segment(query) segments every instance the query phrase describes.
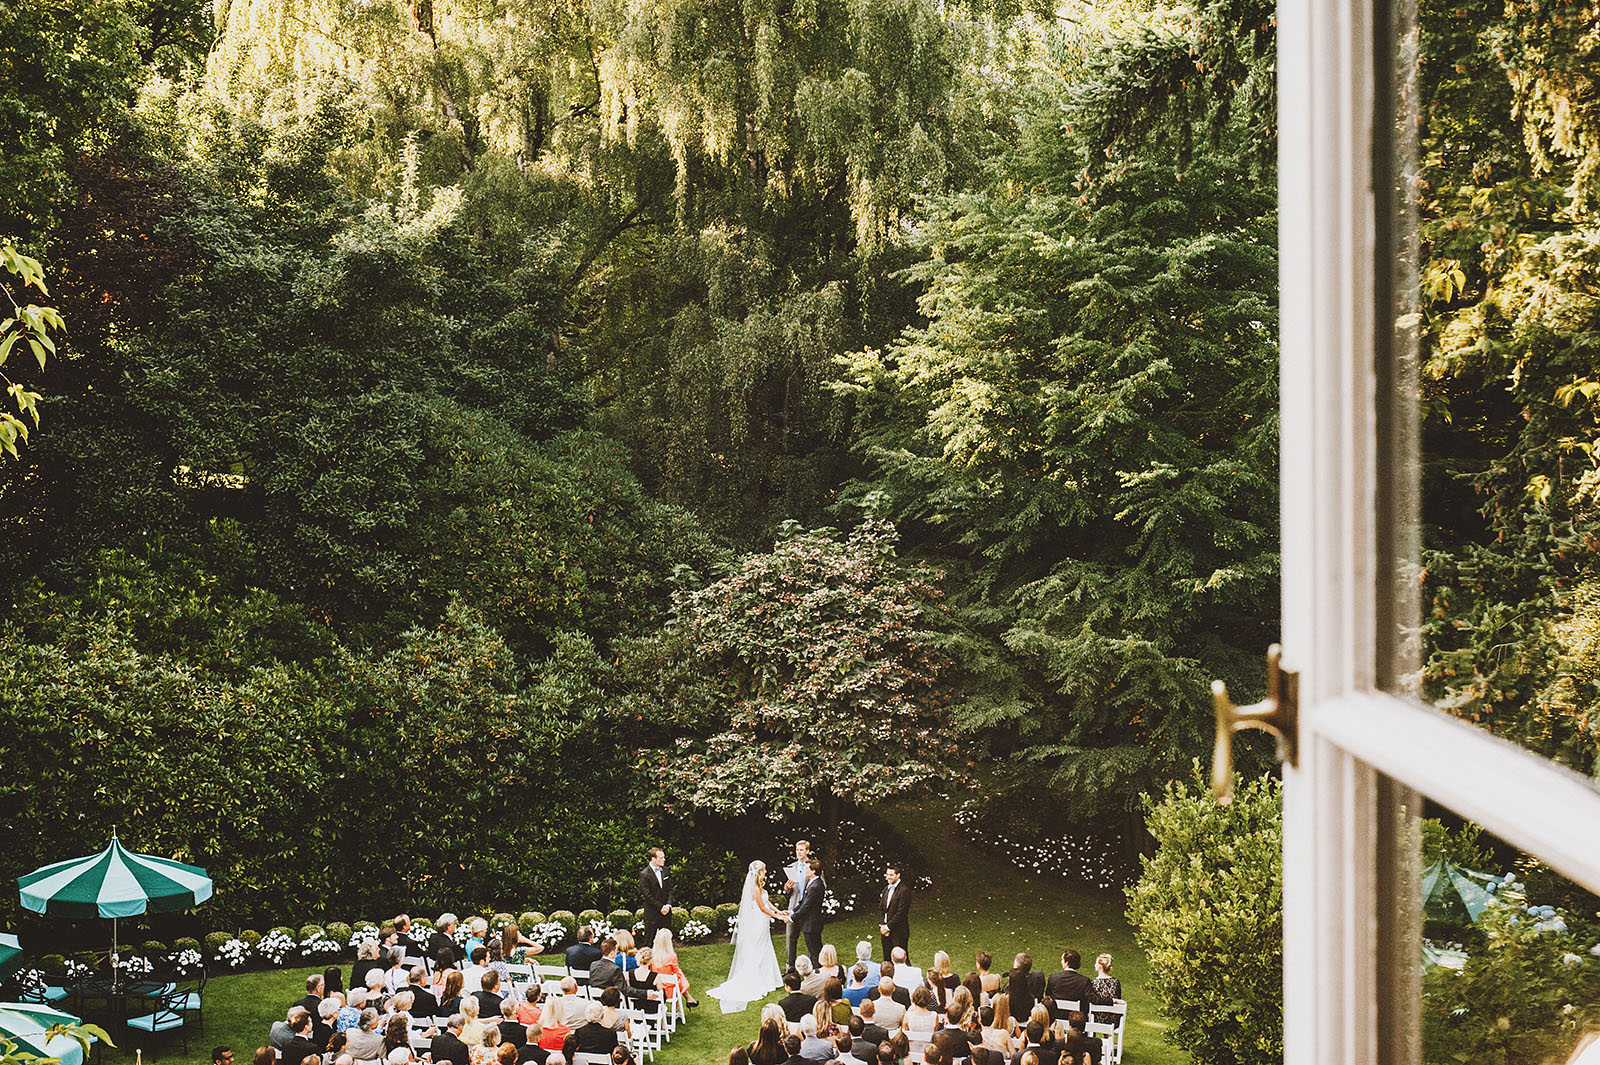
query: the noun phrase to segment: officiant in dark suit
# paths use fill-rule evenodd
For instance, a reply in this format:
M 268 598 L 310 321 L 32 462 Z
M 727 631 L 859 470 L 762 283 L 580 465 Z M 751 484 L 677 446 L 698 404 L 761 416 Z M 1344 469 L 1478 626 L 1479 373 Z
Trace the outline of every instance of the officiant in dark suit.
M 654 847 L 650 849 L 650 859 L 640 874 L 640 888 L 643 901 L 643 943 L 648 944 L 653 942 L 656 932 L 663 927 L 670 927 L 672 898 L 670 877 L 665 870 L 665 854 L 662 848 Z
M 883 960 L 891 959 L 895 946 L 906 950 L 908 959 L 910 888 L 902 879 L 898 866 L 891 864 L 886 867 L 885 877 L 886 887 L 880 903 L 880 934 Z

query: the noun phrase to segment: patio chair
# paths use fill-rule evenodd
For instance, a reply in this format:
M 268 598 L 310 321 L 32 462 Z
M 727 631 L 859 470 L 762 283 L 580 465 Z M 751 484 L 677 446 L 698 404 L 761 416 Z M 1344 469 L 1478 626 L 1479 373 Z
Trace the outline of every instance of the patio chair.
M 153 1035 L 176 1030 L 180 1032 L 184 1053 L 187 1053 L 187 1026 L 184 1012 L 188 999 L 188 991 L 171 991 L 154 999 L 158 1007 L 151 1013 L 129 1018 L 125 1023 L 130 1030 L 147 1032 Z

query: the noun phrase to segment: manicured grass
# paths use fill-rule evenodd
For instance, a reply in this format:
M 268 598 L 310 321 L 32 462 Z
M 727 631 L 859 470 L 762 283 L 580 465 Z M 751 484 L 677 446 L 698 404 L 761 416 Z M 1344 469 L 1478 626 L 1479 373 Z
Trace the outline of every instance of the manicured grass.
M 934 888 L 914 898 L 910 936 L 913 960 L 925 965 L 936 949 L 948 950 L 961 972 L 971 969 L 978 949 L 990 950 L 998 968 L 1020 950 L 1033 954 L 1036 969 L 1054 971 L 1061 951 L 1071 946 L 1085 956 L 1085 969 L 1099 951 L 1111 952 L 1130 1007 L 1124 1060 L 1131 1065 L 1188 1065 L 1188 1054 L 1161 1039 L 1166 1025 L 1148 991 L 1149 967 L 1135 946 L 1119 901 L 1072 891 L 1055 881 L 1031 877 L 968 846 L 944 819 L 931 819 L 917 811 L 903 811 L 894 816 L 936 863 Z M 269 1024 L 304 993 L 304 977 L 317 969 L 307 968 L 214 977 L 206 990 L 206 1035 L 191 1034 L 189 1052 L 183 1055 L 176 1039 L 139 1040 L 151 1065 L 208 1065 L 211 1045 L 228 1042 L 236 1051 L 236 1065 L 246 1065 L 250 1052 L 264 1041 Z M 760 1006 L 754 1003 L 743 1013 L 724 1015 L 703 990 L 722 981 L 731 962 L 732 945 L 721 943 L 681 948 L 681 961 L 701 1002 L 658 1060 L 659 1065 L 722 1065 L 730 1048 L 753 1038 Z M 823 936 L 850 957 L 857 939 L 878 942 L 870 915 L 829 922 Z M 105 1062 L 118 1061 L 118 1052 L 106 1051 Z M 774 937 L 781 961 L 782 938 Z

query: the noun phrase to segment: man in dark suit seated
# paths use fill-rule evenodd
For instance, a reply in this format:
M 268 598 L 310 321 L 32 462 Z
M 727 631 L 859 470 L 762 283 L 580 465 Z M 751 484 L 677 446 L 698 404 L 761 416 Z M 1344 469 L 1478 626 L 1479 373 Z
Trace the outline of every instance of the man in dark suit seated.
M 589 966 L 589 985 L 592 992 L 602 993 L 607 989 L 615 989 L 623 997 L 632 1000 L 630 1004 L 636 1008 L 642 1007 L 645 1002 L 660 999 L 660 992 L 637 986 L 627 980 L 626 975 L 615 960 L 618 947 L 616 940 L 608 936 L 600 944 L 601 956 Z
M 317 1014 L 324 997 L 324 977 L 320 974 L 314 974 L 307 977 L 305 982 L 307 993 L 303 998 L 297 1001 L 294 1005 L 304 1009 L 313 1015 Z
M 875 1062 L 877 1044 L 865 1038 L 866 1021 L 859 1015 L 852 1015 L 848 1025 L 848 1030 L 851 1037 L 851 1044 L 850 1051 L 851 1055 L 866 1062 Z
M 593 928 L 586 925 L 579 928 L 577 934 L 577 942 L 567 948 L 565 955 L 567 968 L 577 972 L 587 972 L 595 961 L 601 957 L 602 952 L 593 942 Z
M 413 1017 L 435 1017 L 439 1010 L 439 1001 L 429 988 L 427 968 L 419 965 L 412 968 L 409 973 L 409 982 L 407 988 L 413 995 L 413 1005 L 410 1012 Z
M 543 1035 L 542 1026 L 537 1023 L 527 1026 L 525 1034 L 525 1042 L 519 1046 L 518 1065 L 546 1065 L 550 1052 L 540 1045 Z
M 465 1023 L 465 1017 L 458 1013 L 450 1016 L 445 1030 L 433 1038 L 430 1048 L 432 1059 L 435 1065 L 450 1061 L 454 1065 L 469 1065 L 469 1050 L 459 1036 Z
M 859 1013 L 864 1025 L 861 1038 L 872 1045 L 875 1054 L 878 1046 L 888 1040 L 890 1033 L 886 1027 L 877 1023 L 875 1001 L 868 999 L 862 1002 Z
M 952 1060 L 958 1057 L 965 1057 L 970 1055 L 971 1044 L 964 1031 L 960 1028 L 961 1008 L 953 1003 L 946 1011 L 944 1023 L 934 1034 L 930 1044 L 942 1047 L 946 1052 L 946 1056 Z
M 1092 982 L 1077 970 L 1082 958 L 1076 950 L 1068 949 L 1062 954 L 1062 971 L 1050 975 L 1046 981 L 1046 997 L 1052 1020 L 1066 1020 L 1081 1027 L 1083 1023 L 1083 1017 L 1063 1017 L 1055 1005 L 1056 1000 L 1078 1001 L 1082 1007 L 1087 1008 Z
M 801 1017 L 809 1015 L 816 1002 L 816 998 L 799 991 L 802 979 L 796 970 L 790 969 L 783 976 L 784 985 L 789 993 L 776 1002 L 783 1009 L 786 1019 L 791 1023 L 798 1023 Z
M 500 979 L 499 971 L 493 969 L 486 969 L 480 978 L 481 988 L 475 995 L 480 1005 L 480 1017 L 484 1023 L 493 1023 L 495 1018 L 499 1016 L 503 999 L 498 990 Z
M 296 1019 L 291 1026 L 291 1037 L 281 1049 L 281 1062 L 285 1065 L 299 1065 L 307 1055 L 320 1055 L 320 1049 L 311 1038 L 312 1028 L 312 1018 L 310 1013 L 297 1014 Z
M 512 998 L 508 997 L 501 1002 L 498 1024 L 499 1043 L 509 1043 L 520 1046 L 526 1038 L 526 1027 L 515 1019 L 517 1004 Z
M 1045 1026 L 1038 1022 L 1030 1021 L 1024 1030 L 1024 1040 L 1012 1057 L 1012 1065 L 1020 1065 L 1023 1053 L 1032 1050 L 1038 1058 L 1040 1065 L 1058 1065 L 1063 1048 L 1062 1044 L 1046 1033 Z
M 428 938 L 425 947 L 426 958 L 433 964 L 439 956 L 441 951 L 449 950 L 453 964 L 459 964 L 465 957 L 453 938 L 458 922 L 456 915 L 447 912 L 440 915 L 437 927 Z

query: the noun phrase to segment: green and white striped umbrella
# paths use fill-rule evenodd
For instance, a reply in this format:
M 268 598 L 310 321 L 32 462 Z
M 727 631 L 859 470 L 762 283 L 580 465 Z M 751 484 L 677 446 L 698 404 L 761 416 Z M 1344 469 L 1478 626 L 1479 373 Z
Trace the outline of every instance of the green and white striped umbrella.
M 100 853 L 48 865 L 18 878 L 22 906 L 37 913 L 81 917 L 97 916 L 115 918 L 135 916 L 149 911 L 162 912 L 180 910 L 207 900 L 212 894 L 212 882 L 204 869 L 167 859 L 131 852 L 122 847 L 114 832 L 109 846 Z
M 58 1025 L 75 1025 L 81 1023 L 79 1018 L 47 1006 L 21 1003 L 0 1003 L 0 1040 L 8 1040 L 15 1044 L 17 1051 L 60 1060 L 61 1065 L 79 1065 L 83 1059 L 82 1048 L 76 1040 L 67 1035 L 59 1035 L 52 1039 L 45 1038 L 48 1028 Z
M 8 934 L 0 934 L 0 980 L 19 972 L 23 963 L 23 955 L 18 938 L 14 935 Z

